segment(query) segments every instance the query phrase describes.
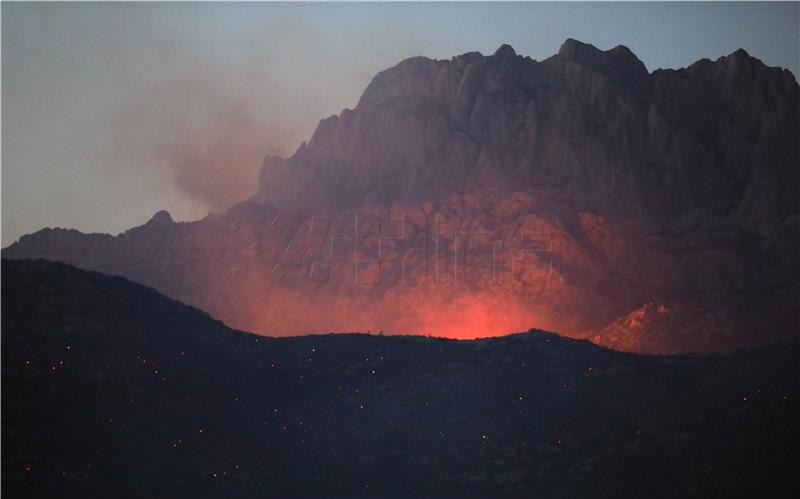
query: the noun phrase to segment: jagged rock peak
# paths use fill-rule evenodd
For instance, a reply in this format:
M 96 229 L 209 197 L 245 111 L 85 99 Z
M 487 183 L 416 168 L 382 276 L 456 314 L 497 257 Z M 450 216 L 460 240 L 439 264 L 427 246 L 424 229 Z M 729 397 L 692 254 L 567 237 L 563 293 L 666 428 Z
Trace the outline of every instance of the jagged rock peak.
M 623 45 L 619 45 L 607 51 L 603 51 L 592 45 L 569 38 L 561 46 L 557 56 L 563 60 L 574 61 L 600 72 L 615 80 L 625 80 L 628 84 L 646 77 L 648 72 L 645 66 L 629 48 Z
M 511 45 L 507 44 L 503 44 L 495 51 L 494 56 L 496 57 L 500 57 L 504 58 L 509 57 L 516 57 L 517 54 Z
M 729 64 L 749 64 L 755 62 L 761 63 L 760 60 L 750 55 L 746 50 L 740 48 L 736 50 L 725 56 L 718 58 L 718 61 L 725 61 Z
M 761 60 L 749 54 L 746 50 L 740 48 L 726 56 L 724 56 L 718 59 L 720 61 L 724 61 L 730 67 L 741 69 L 748 67 L 766 67 Z
M 174 223 L 174 222 L 169 212 L 165 210 L 160 210 L 145 224 L 148 226 L 161 226 Z
M 743 48 L 739 48 L 731 54 L 731 56 L 742 57 L 751 57 L 749 53 L 744 49 Z
M 634 53 L 625 45 L 618 45 L 611 49 L 606 51 L 600 49 L 591 44 L 586 43 L 570 38 L 568 38 L 561 46 L 558 54 L 564 58 L 586 62 L 605 58 L 609 56 L 619 59 L 633 61 L 641 63 Z
M 576 58 L 585 55 L 597 53 L 598 54 L 603 52 L 592 45 L 581 42 L 572 38 L 567 38 L 560 47 L 559 51 L 559 55 L 570 58 Z
M 638 57 L 625 45 L 618 45 L 608 51 L 608 52 L 617 56 L 617 57 L 631 59 L 639 61 Z

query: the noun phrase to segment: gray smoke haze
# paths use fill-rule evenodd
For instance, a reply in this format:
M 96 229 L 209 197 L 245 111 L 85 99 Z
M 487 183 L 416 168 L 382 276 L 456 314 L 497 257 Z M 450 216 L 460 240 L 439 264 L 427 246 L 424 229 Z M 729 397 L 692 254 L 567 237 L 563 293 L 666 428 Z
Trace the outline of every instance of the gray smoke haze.
M 288 155 L 310 136 L 319 120 L 356 104 L 361 91 L 377 71 L 424 50 L 403 27 L 403 16 L 395 16 L 390 28 L 384 11 L 367 11 L 350 21 L 366 27 L 342 37 L 340 33 L 320 28 L 308 9 L 325 18 L 335 18 L 344 7 L 277 4 L 186 4 L 3 4 L 3 244 L 45 226 L 71 227 L 86 231 L 117 232 L 142 223 L 159 209 L 167 209 L 179 220 L 195 219 L 251 196 L 257 189 L 258 171 L 265 154 Z M 403 44 L 369 45 L 378 33 L 404 39 Z
M 249 79 L 239 78 L 218 68 L 179 54 L 179 49 L 171 48 L 181 65 L 173 80 L 151 87 L 131 89 L 129 100 L 114 118 L 114 147 L 126 164 L 135 163 L 164 172 L 181 192 L 202 206 L 215 211 L 224 210 L 228 205 L 252 195 L 257 184 L 259 166 L 265 154 L 284 156 L 291 153 L 307 132 L 313 117 L 305 116 L 290 108 L 287 99 L 281 97 L 281 89 L 273 85 L 264 85 L 264 75 L 254 75 Z
M 131 85 L 127 92 L 128 98 L 114 115 L 114 148 L 125 164 L 134 163 L 168 174 L 179 191 L 204 208 L 217 212 L 252 195 L 257 188 L 259 168 L 265 155 L 289 156 L 311 134 L 318 120 L 356 102 L 360 90 L 387 60 L 398 60 L 410 55 L 393 49 L 385 59 L 380 52 L 358 60 L 360 65 L 349 64 L 348 72 L 337 74 L 337 57 L 315 29 L 308 24 L 300 12 L 289 11 L 280 16 L 280 22 L 267 24 L 239 34 L 235 48 L 217 53 L 200 53 L 194 45 L 169 33 L 162 34 L 157 52 L 160 67 L 169 68 L 169 78 L 158 82 Z M 402 51 L 415 46 L 407 36 Z

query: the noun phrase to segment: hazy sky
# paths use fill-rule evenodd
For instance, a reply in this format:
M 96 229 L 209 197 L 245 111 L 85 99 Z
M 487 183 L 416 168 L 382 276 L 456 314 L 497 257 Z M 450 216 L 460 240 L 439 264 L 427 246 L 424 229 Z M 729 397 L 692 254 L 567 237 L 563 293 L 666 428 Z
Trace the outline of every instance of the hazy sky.
M 742 47 L 769 65 L 787 67 L 797 75 L 799 60 L 800 7 L 798 3 L 637 3 L 255 4 L 138 4 L 2 3 L 2 246 L 24 234 L 46 227 L 73 227 L 84 231 L 116 233 L 147 221 L 154 212 L 167 208 L 176 219 L 195 219 L 254 193 L 260 161 L 265 153 L 288 155 L 311 134 L 318 120 L 356 104 L 361 92 L 375 73 L 415 54 L 444 59 L 474 49 L 490 55 L 501 43 L 510 43 L 521 54 L 541 60 L 555 53 L 565 38 L 572 37 L 605 49 L 624 43 L 651 69 L 683 67 L 704 56 L 713 59 Z

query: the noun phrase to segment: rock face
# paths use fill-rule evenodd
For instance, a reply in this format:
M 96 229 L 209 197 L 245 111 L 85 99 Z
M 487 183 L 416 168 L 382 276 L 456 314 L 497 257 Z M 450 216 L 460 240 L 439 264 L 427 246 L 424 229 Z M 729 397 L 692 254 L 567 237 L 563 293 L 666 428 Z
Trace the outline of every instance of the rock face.
M 256 195 L 217 218 L 177 225 L 166 213 L 117 237 L 48 230 L 26 237 L 2 252 L 7 257 L 45 257 L 138 280 L 182 301 L 201 307 L 236 327 L 272 334 L 362 329 L 474 336 L 498 334 L 537 326 L 624 349 L 649 352 L 714 351 L 745 345 L 796 331 L 800 318 L 800 89 L 790 71 L 767 67 L 741 49 L 716 61 L 702 60 L 684 69 L 649 72 L 630 50 L 621 46 L 606 51 L 569 39 L 555 56 L 540 62 L 519 55 L 505 44 L 490 57 L 470 52 L 445 61 L 414 57 L 376 75 L 354 109 L 322 120 L 311 139 L 289 159 L 266 157 Z

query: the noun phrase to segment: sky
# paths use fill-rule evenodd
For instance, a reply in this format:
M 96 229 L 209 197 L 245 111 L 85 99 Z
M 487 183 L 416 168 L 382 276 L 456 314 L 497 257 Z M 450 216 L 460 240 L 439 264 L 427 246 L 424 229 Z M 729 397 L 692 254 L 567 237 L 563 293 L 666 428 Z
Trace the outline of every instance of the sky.
M 715 59 L 741 47 L 771 66 L 787 67 L 797 76 L 800 65 L 800 3 L 421 3 L 2 3 L 2 247 L 43 227 L 66 227 L 115 234 L 146 222 L 155 212 L 166 208 L 176 220 L 195 220 L 246 198 L 256 192 L 259 166 L 265 154 L 288 156 L 310 136 L 319 120 L 353 106 L 374 74 L 414 55 L 445 59 L 471 50 L 490 54 L 503 43 L 510 43 L 518 53 L 540 60 L 555 54 L 569 36 L 604 49 L 626 44 L 650 69 L 684 67 L 701 58 Z

